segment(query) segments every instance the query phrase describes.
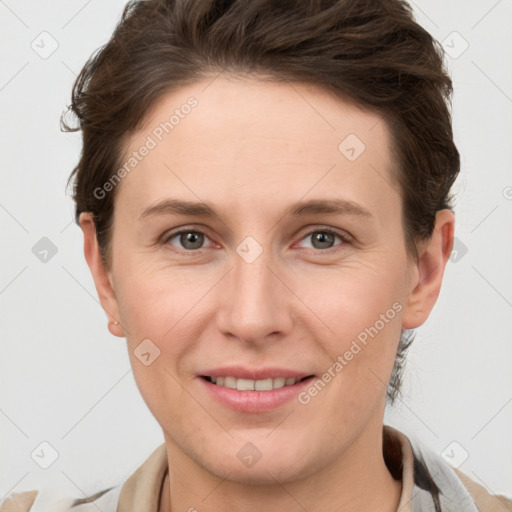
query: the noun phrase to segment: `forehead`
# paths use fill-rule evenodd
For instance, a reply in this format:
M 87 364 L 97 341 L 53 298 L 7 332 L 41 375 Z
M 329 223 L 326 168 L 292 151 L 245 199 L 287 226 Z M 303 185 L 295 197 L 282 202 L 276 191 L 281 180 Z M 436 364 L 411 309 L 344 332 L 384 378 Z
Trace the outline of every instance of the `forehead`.
M 363 109 L 312 84 L 279 82 L 220 75 L 168 93 L 162 97 L 147 114 L 141 129 L 130 138 L 125 148 L 124 164 L 131 158 L 134 164 L 118 192 L 129 199 L 131 209 L 140 211 L 150 203 L 171 195 L 193 200 L 202 199 L 240 208 L 245 204 L 257 203 L 261 206 L 263 199 L 288 202 L 316 193 L 333 198 L 346 193 L 348 198 L 373 207 L 386 206 L 386 199 L 399 205 L 400 198 L 394 176 L 390 134 L 386 124 L 378 113 Z M 133 153 L 138 153 L 137 162 L 133 161 Z M 275 196 L 276 190 L 280 191 L 280 197 Z

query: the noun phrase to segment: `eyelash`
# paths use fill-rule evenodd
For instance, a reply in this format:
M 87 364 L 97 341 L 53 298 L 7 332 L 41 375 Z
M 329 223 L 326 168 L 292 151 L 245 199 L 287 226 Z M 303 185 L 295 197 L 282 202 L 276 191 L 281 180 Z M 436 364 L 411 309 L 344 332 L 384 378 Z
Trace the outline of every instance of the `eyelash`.
M 331 228 L 326 227 L 324 228 L 317 228 L 306 233 L 300 240 L 301 241 L 309 237 L 315 233 L 326 233 L 331 234 L 340 239 L 341 243 L 335 246 L 326 249 L 304 248 L 302 249 L 311 249 L 318 253 L 331 253 L 338 250 L 345 245 L 352 242 L 352 239 L 348 235 L 340 233 Z M 182 229 L 182 230 L 172 233 L 162 239 L 162 245 L 168 245 L 170 240 L 183 234 L 192 233 L 204 235 L 205 237 L 209 239 L 208 235 L 202 231 L 194 229 Z M 195 253 L 200 253 L 204 248 L 188 250 L 175 248 L 178 252 L 190 254 Z

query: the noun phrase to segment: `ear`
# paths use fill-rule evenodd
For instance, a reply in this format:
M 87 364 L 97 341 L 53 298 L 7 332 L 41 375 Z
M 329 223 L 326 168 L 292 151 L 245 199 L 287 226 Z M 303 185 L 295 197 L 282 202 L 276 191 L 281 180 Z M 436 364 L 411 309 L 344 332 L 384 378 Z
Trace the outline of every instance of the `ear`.
M 452 251 L 455 219 L 452 210 L 444 209 L 437 212 L 435 227 L 431 237 L 427 240 L 423 241 L 418 248 L 419 257 L 417 262 L 411 263 L 412 267 L 410 286 L 402 319 L 402 329 L 413 329 L 418 327 L 426 321 L 438 298 L 446 265 Z
M 110 270 L 104 265 L 101 255 L 96 234 L 96 229 L 91 212 L 82 212 L 79 217 L 79 223 L 84 235 L 84 255 L 92 275 L 100 302 L 109 320 L 108 325 L 108 329 L 114 336 L 123 337 L 124 333 L 120 320 L 119 310 Z

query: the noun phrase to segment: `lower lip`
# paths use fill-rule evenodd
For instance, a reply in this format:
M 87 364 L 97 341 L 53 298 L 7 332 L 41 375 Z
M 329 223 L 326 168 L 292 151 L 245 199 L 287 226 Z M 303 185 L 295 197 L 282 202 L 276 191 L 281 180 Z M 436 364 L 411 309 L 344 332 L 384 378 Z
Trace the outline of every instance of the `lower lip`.
M 239 412 L 254 413 L 270 411 L 282 405 L 296 397 L 305 388 L 309 386 L 314 377 L 310 377 L 293 385 L 266 391 L 241 391 L 214 384 L 199 376 L 199 379 L 206 388 L 207 391 L 219 402 Z

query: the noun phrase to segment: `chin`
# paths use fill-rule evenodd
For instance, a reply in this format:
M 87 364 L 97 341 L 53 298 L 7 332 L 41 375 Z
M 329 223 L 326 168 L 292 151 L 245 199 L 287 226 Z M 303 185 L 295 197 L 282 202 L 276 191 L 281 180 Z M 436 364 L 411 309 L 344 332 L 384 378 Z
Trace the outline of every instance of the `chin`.
M 217 477 L 241 484 L 262 485 L 274 485 L 278 482 L 282 483 L 291 482 L 302 479 L 315 472 L 319 465 L 308 459 L 299 446 L 287 446 L 285 450 L 283 446 L 268 445 L 259 449 L 252 442 L 238 439 L 235 447 L 219 443 L 218 449 L 209 450 L 209 456 L 205 457 L 206 451 L 195 452 L 195 461 L 211 474 Z
M 249 468 L 240 463 L 223 464 L 219 467 L 212 467 L 209 471 L 216 476 L 237 483 L 247 485 L 271 485 L 282 484 L 298 480 L 314 472 L 313 468 L 309 473 L 304 465 L 304 461 L 300 461 L 302 467 L 298 467 L 299 461 L 281 457 L 276 460 L 265 460 L 261 459 L 253 466 Z

